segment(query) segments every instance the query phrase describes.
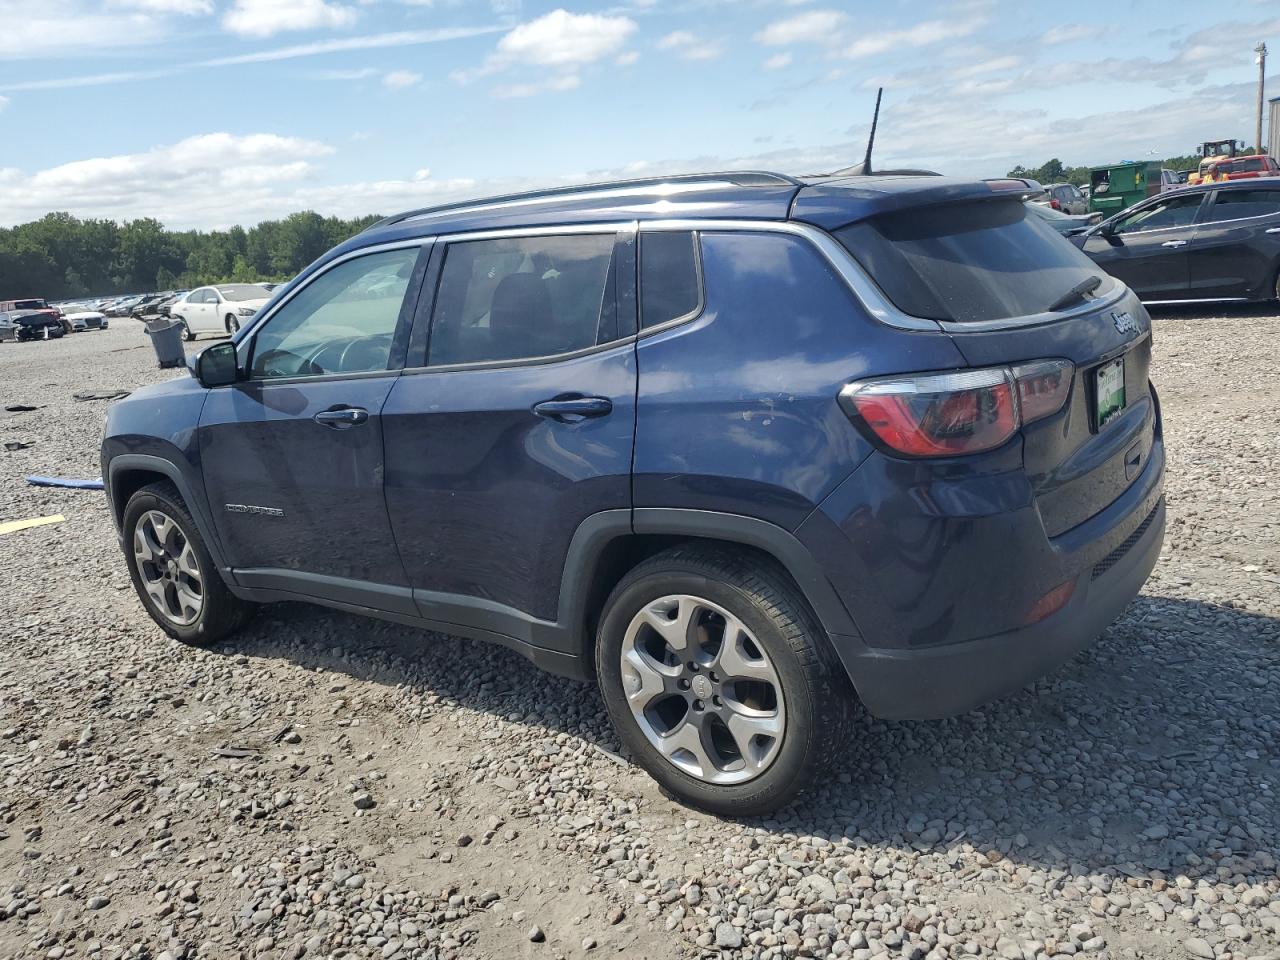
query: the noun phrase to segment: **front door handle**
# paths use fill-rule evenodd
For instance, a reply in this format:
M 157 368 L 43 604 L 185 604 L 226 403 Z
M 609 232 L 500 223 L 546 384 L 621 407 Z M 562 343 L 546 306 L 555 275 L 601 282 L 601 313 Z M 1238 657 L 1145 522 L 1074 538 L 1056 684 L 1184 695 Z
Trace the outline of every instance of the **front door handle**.
M 334 408 L 316 413 L 313 418 L 315 422 L 334 429 L 343 429 L 367 422 L 369 415 L 367 409 L 355 407 Z
M 585 419 L 605 416 L 612 412 L 612 401 L 606 397 L 584 396 L 570 396 L 551 399 L 535 404 L 532 408 L 532 412 L 539 416 L 565 423 L 575 423 Z
M 1276 234 L 1280 233 L 1280 227 L 1274 227 L 1272 228 L 1268 228 L 1265 232 L 1268 234 Z
M 1169 240 L 1171 241 L 1166 241 L 1161 244 L 1162 247 L 1175 248 L 1185 246 L 1187 242 L 1186 240 Z

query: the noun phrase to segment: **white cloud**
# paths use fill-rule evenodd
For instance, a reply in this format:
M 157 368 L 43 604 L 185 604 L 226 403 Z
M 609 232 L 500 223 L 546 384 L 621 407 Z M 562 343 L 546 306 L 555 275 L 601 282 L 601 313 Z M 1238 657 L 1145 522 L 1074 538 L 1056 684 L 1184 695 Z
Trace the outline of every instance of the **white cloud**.
M 575 89 L 580 86 L 580 78 L 575 74 L 563 74 L 540 81 L 535 82 L 496 86 L 492 92 L 494 96 L 505 99 L 529 97 L 545 92 L 561 92 Z
M 589 63 L 616 52 L 636 29 L 635 22 L 626 17 L 590 14 L 572 14 L 563 9 L 558 9 L 541 17 L 518 26 L 502 37 L 497 46 L 497 55 L 509 61 L 548 66 L 562 66 Z
M 640 55 L 638 51 L 633 50 L 625 52 L 616 57 L 614 62 L 620 66 L 627 66 L 635 64 L 639 59 Z
M 1104 29 L 1096 25 L 1074 24 L 1065 24 L 1052 27 L 1041 36 L 1041 43 L 1048 45 L 1054 45 L 1094 39 L 1104 34 Z
M 773 70 L 783 69 L 791 64 L 792 60 L 792 54 L 788 53 L 781 53 L 770 57 L 763 62 L 766 69 Z
M 136 9 L 154 13 L 166 14 L 171 13 L 186 15 L 195 15 L 212 13 L 213 7 L 212 0 L 108 0 L 108 6 Z
M 982 59 L 965 67 L 959 68 L 952 72 L 952 76 L 956 78 L 967 78 L 995 72 L 1012 70 L 1021 66 L 1024 61 L 1022 57 L 1015 55 Z
M 324 0 L 235 0 L 233 7 L 222 17 L 223 26 L 229 31 L 247 36 L 264 37 L 280 32 L 324 28 L 338 28 L 348 26 L 355 22 L 357 15 L 353 8 Z
M 674 51 L 684 59 L 694 61 L 715 59 L 722 54 L 722 46 L 717 42 L 703 42 L 694 34 L 688 31 L 681 30 L 669 33 L 661 38 L 656 45 L 659 49 Z
M 954 22 L 954 21 L 933 20 L 925 21 L 908 28 L 864 34 L 849 44 L 844 54 L 851 58 L 860 58 L 909 47 L 920 47 L 934 44 L 943 40 L 972 34 L 981 23 L 976 20 Z
M 162 18 L 141 11 L 119 9 L 110 11 L 88 8 L 76 0 L 0 0 L 0 61 L 39 58 L 85 50 L 99 52 L 109 50 L 116 52 L 165 39 L 169 33 Z
M 573 89 L 579 85 L 578 68 L 616 54 L 620 63 L 628 54 L 619 52 L 638 25 L 626 16 L 569 13 L 561 8 L 543 16 L 515 27 L 501 37 L 494 50 L 479 67 L 454 71 L 450 76 L 455 82 L 465 83 L 517 68 L 548 68 L 559 73 L 552 76 L 500 85 L 492 91 L 494 95 L 503 98 L 531 96 L 541 92 Z
M 682 30 L 669 33 L 661 38 L 657 43 L 658 49 L 672 49 L 687 45 L 692 44 L 697 40 L 691 32 Z
M 387 73 L 383 78 L 383 85 L 392 90 L 400 90 L 416 85 L 423 79 L 421 74 L 406 70 L 398 70 Z
M 755 40 L 766 45 L 787 45 L 797 43 L 829 43 L 844 28 L 848 21 L 848 17 L 845 13 L 834 10 L 815 10 L 800 14 L 790 18 L 770 24 L 756 34 Z
M 0 94 L 0 111 L 2 111 L 7 107 L 10 102 L 9 98 Z

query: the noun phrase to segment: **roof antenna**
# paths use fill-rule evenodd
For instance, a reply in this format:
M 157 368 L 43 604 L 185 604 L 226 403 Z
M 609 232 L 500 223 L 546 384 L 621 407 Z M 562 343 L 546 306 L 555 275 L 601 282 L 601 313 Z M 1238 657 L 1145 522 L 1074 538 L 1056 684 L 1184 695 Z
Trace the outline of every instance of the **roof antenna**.
M 883 87 L 878 87 L 877 94 L 872 123 L 870 131 L 865 155 L 861 171 L 863 175 L 872 175 L 872 153 L 883 91 Z

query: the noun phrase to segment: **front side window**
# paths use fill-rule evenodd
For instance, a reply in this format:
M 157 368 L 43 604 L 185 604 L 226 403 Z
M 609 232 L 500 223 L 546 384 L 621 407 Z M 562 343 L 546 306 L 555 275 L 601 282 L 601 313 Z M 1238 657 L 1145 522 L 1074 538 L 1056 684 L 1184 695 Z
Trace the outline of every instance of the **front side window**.
M 521 237 L 451 243 L 445 255 L 433 312 L 427 362 L 429 366 L 532 359 L 574 352 L 618 338 L 614 258 L 615 233 L 577 235 Z
M 1207 219 L 1214 222 L 1265 216 L 1280 214 L 1280 188 L 1267 188 L 1246 190 L 1223 190 L 1219 191 Z
M 251 367 L 252 377 L 264 379 L 341 374 L 386 370 L 392 342 L 420 248 L 412 247 L 370 254 L 342 262 L 306 285 L 267 320 L 263 328 L 255 335 Z
M 700 306 L 701 290 L 697 258 L 696 236 L 690 232 L 642 232 L 640 242 L 640 268 L 641 327 L 647 328 L 692 314 Z
M 1129 215 L 1118 222 L 1115 227 L 1114 233 L 1129 233 L 1183 226 L 1189 226 L 1193 221 L 1202 199 L 1202 194 L 1192 194 L 1165 198 Z

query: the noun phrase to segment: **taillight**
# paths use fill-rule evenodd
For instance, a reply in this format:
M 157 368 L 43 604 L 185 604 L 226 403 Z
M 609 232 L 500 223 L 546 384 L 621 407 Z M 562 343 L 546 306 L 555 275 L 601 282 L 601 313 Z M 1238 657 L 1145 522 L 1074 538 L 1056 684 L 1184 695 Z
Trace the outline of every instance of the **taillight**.
M 1056 199 L 1052 199 L 1050 202 L 1050 207 L 1055 210 L 1061 210 L 1060 202 Z
M 1008 441 L 1022 425 L 1059 411 L 1069 394 L 1074 369 L 1069 361 L 1054 360 L 1021 365 L 1014 368 L 992 368 L 869 380 L 849 384 L 841 391 L 840 401 L 846 413 L 866 426 L 880 442 L 897 453 L 914 457 L 945 457 L 972 454 L 994 449 Z
M 1013 367 L 1012 373 L 1018 389 L 1021 423 L 1030 423 L 1057 412 L 1063 405 L 1069 393 L 1074 371 L 1073 365 L 1067 360 L 1050 360 Z

